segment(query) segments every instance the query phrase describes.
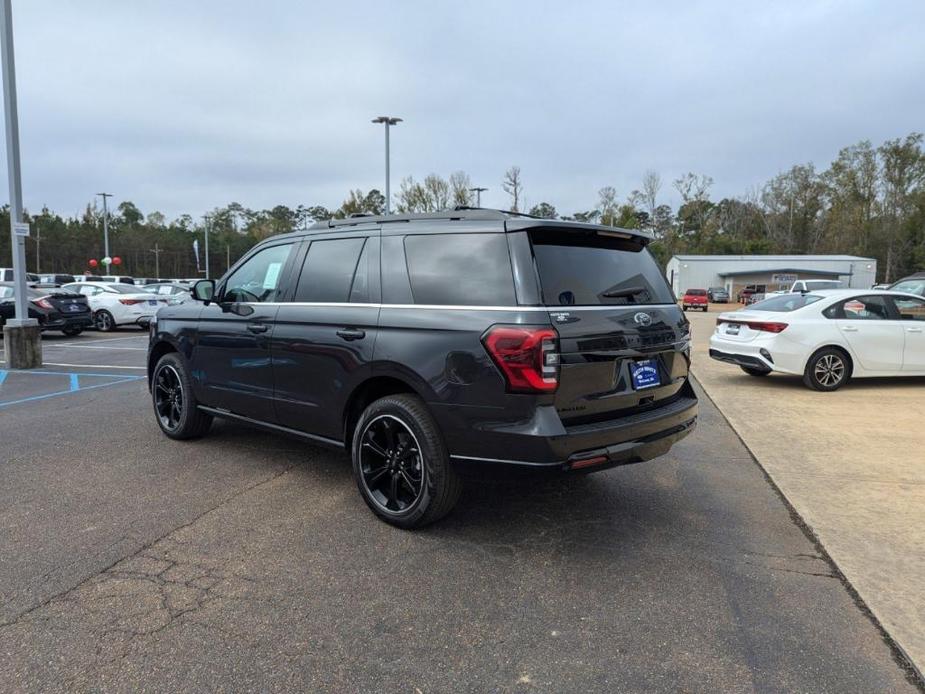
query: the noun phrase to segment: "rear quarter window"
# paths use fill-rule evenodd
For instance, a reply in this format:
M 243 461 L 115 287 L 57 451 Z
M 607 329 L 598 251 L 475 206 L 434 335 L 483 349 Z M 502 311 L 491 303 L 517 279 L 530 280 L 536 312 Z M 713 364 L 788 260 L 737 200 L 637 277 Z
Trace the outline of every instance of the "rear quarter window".
M 445 234 L 409 235 L 404 238 L 405 253 L 414 303 L 433 305 L 487 305 L 508 306 L 516 304 L 512 270 L 506 236 L 502 233 L 455 233 Z

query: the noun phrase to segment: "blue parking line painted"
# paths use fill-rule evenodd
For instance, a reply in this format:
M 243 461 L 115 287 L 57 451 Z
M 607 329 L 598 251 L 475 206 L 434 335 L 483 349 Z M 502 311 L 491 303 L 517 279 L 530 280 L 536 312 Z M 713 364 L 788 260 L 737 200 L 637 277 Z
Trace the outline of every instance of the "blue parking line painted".
M 113 386 L 132 381 L 142 380 L 146 377 L 140 376 L 130 376 L 128 377 L 123 377 L 116 381 L 89 386 L 82 387 L 77 390 L 67 390 L 29 397 L 11 401 L 0 402 L 0 408 L 59 396 L 66 395 L 76 392 L 82 392 L 88 390 Z
M 0 370 L 0 384 L 1 386 L 7 376 L 8 371 L 6 370 Z
M 74 373 L 70 375 L 70 391 L 76 391 L 80 389 L 79 378 L 78 374 Z
M 101 377 L 132 380 L 145 377 L 130 374 L 112 373 L 67 372 L 11 369 L 12 370 L 0 370 L 0 373 L 6 374 L 10 373 L 33 375 L 69 376 L 88 377 Z M 115 366 L 107 368 L 128 368 Z

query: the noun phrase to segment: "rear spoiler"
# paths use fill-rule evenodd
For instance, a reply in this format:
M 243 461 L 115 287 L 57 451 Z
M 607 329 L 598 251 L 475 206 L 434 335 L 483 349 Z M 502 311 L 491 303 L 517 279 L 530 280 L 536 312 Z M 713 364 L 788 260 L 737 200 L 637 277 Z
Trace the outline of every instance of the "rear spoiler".
M 559 231 L 592 232 L 605 237 L 619 238 L 635 242 L 645 247 L 654 240 L 654 235 L 650 232 L 644 230 L 620 228 L 596 224 L 548 219 L 523 218 L 505 220 L 505 229 L 509 232 L 541 228 Z

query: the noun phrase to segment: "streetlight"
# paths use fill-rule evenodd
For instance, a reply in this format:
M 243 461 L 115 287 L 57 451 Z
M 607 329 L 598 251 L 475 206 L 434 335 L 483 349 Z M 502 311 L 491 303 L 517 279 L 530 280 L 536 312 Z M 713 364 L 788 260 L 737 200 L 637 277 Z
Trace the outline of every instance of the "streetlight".
M 386 215 L 390 214 L 390 156 L 389 133 L 389 128 L 400 123 L 403 119 L 395 117 L 385 116 L 380 116 L 370 121 L 373 123 L 381 123 L 385 125 L 385 211 Z
M 95 195 L 103 197 L 103 216 L 104 238 L 104 258 L 110 258 L 109 248 L 108 225 L 108 215 L 107 198 L 113 196 L 112 194 L 103 192 Z M 107 271 L 109 266 L 107 264 Z
M 477 197 L 476 207 L 481 208 L 480 199 L 481 192 L 487 191 L 489 189 L 485 187 L 475 187 L 469 188 L 469 192 L 475 192 Z
M 42 365 L 41 332 L 37 320 L 29 318 L 28 305 L 25 248 L 25 237 L 29 235 L 29 226 L 23 222 L 23 215 L 18 118 L 16 95 L 15 68 L 11 0 L 2 0 L 0 11 L 0 43 L 2 47 L 2 73 L 9 190 L 10 194 L 11 250 L 15 288 L 15 318 L 6 321 L 3 331 L 3 341 L 8 368 L 36 368 Z

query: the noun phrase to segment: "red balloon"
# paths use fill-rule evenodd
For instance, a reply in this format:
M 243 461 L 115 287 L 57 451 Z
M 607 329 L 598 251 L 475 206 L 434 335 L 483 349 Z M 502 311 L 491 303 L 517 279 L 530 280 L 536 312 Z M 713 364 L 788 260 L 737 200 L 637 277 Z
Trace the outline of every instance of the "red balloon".
M 98 261 L 95 259 L 90 259 L 88 263 L 89 266 L 94 268 L 98 266 Z
M 120 257 L 116 256 L 112 258 L 112 263 L 117 266 L 121 264 L 122 261 Z

